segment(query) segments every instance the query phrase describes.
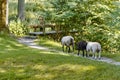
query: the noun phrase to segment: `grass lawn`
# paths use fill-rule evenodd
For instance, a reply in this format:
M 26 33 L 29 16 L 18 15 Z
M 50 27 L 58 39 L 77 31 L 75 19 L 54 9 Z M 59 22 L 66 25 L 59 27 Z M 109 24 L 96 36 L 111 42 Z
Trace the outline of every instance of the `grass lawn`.
M 66 54 L 60 53 L 44 51 L 30 48 L 21 44 L 20 44 L 13 39 L 9 37 L 4 35 L 0 35 L 0 74 L 0 80 L 120 80 L 120 75 L 119 77 L 120 71 L 120 66 L 117 66 L 109 64 L 102 62 L 95 61 L 80 57 L 77 57 Z
M 61 42 L 55 42 L 54 40 L 48 39 L 44 37 L 40 37 L 39 41 L 39 45 L 45 46 L 46 47 L 50 47 L 48 48 L 57 50 L 62 51 L 62 49 Z M 119 61 L 120 63 L 120 53 L 113 53 L 105 52 L 101 51 L 103 52 L 101 53 L 103 57 L 106 57 L 114 59 L 115 61 Z M 77 54 L 77 53 L 76 49 L 74 53 Z M 81 53 L 82 55 L 82 52 Z

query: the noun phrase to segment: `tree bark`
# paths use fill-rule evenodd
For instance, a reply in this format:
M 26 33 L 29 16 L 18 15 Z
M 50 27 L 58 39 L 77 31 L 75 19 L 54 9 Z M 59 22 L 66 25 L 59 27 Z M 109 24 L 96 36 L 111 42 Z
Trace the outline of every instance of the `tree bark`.
M 18 0 L 18 19 L 21 19 L 19 20 L 24 21 L 25 17 L 24 16 L 24 11 L 25 7 L 24 3 L 25 5 L 25 0 Z
M 6 29 L 7 28 L 6 25 L 6 9 L 7 11 L 6 7 L 7 8 L 6 4 L 7 6 L 7 1 L 5 0 L 0 0 L 0 32 Z
M 9 7 L 8 9 L 9 4 L 8 0 L 6 0 L 6 26 L 8 26 L 8 21 L 9 23 L 8 19 L 9 11 Z

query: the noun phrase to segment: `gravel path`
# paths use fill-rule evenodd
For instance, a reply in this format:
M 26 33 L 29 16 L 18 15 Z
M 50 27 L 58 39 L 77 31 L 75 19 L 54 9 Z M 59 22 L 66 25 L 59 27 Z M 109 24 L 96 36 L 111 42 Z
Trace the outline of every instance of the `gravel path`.
M 35 38 L 25 37 L 22 38 L 19 38 L 18 41 L 19 42 L 28 46 L 32 48 L 36 48 L 37 49 L 50 51 L 59 52 L 63 52 L 61 51 L 54 50 L 41 46 L 38 45 L 34 42 Z M 107 63 L 115 65 L 120 65 L 120 62 L 116 62 L 115 60 L 105 57 L 103 57 L 99 60 L 98 58 L 97 61 L 107 62 L 105 63 Z M 93 60 L 95 60 L 90 57 L 89 59 Z M 75 54 L 75 56 L 76 56 L 76 55 Z
M 44 47 L 38 45 L 34 42 L 35 38 L 31 38 L 25 37 L 23 38 L 19 38 L 18 41 L 19 42 L 28 46 L 32 48 L 34 48 L 44 50 L 50 50 L 48 48 Z

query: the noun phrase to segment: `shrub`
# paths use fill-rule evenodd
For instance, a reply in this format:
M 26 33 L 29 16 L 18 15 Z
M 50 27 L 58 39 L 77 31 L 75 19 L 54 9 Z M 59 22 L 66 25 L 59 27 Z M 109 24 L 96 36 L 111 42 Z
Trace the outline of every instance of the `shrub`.
M 120 36 L 120 31 L 119 30 L 115 28 L 110 28 L 109 26 L 101 25 L 92 26 L 94 25 L 88 27 L 84 27 L 83 26 L 82 31 L 78 36 L 76 39 L 77 41 L 81 40 L 94 41 L 100 42 L 102 46 L 102 50 L 111 52 L 113 52 L 111 53 L 116 52 L 120 50 L 120 45 L 119 47 L 120 43 L 120 39 L 118 38 L 120 38 L 119 34 Z
M 16 20 L 18 21 L 12 20 L 14 21 L 10 21 L 9 27 L 10 33 L 14 34 L 15 36 L 20 37 L 24 35 L 28 32 L 28 29 L 25 22 L 21 22 L 20 20 Z

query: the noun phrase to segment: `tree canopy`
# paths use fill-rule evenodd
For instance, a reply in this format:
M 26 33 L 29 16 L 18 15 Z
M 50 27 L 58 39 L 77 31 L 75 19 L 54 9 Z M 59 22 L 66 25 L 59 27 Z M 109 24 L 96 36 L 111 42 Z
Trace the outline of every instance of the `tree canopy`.
M 53 24 L 53 23 L 60 26 L 62 30 L 66 32 L 64 35 L 68 35 L 70 33 L 66 33 L 69 31 L 75 30 L 79 32 L 76 34 L 70 34 L 73 35 L 74 36 L 76 41 L 82 40 L 93 41 L 97 41 L 101 43 L 104 49 L 108 50 L 109 49 L 111 52 L 111 50 L 116 51 L 118 50 L 120 46 L 118 46 L 119 38 L 120 32 L 119 23 L 120 25 L 120 20 L 119 16 L 120 14 L 119 12 L 120 8 L 119 4 L 120 4 L 118 0 L 33 0 L 26 0 L 25 7 L 25 21 L 26 21 L 28 25 L 35 24 L 39 24 L 38 18 L 41 16 L 45 19 L 45 23 L 49 23 Z M 14 19 L 15 17 L 14 18 L 15 12 L 14 15 L 10 13 L 9 19 Z M 112 45 L 112 49 L 110 49 L 108 48 L 111 48 L 111 44 Z

